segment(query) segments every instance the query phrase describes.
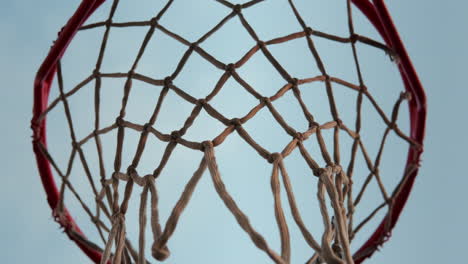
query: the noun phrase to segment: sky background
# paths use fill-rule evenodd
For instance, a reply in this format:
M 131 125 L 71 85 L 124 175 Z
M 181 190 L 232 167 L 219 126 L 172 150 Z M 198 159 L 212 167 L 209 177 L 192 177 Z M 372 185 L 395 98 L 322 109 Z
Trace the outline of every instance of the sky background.
M 468 181 L 464 167 L 465 150 L 468 146 L 464 131 L 467 127 L 464 113 L 468 92 L 463 86 L 468 55 L 465 49 L 468 45 L 466 15 L 468 4 L 455 0 L 449 5 L 439 2 L 393 0 L 386 3 L 426 90 L 428 101 L 428 115 L 425 146 L 421 168 L 412 193 L 389 242 L 366 263 L 430 263 L 463 262 L 467 248 L 463 238 L 468 236 L 465 192 Z M 0 156 L 3 174 L 0 190 L 0 206 L 2 213 L 0 232 L 0 258 L 9 263 L 91 263 L 77 247 L 69 241 L 52 219 L 39 178 L 31 149 L 29 124 L 32 106 L 32 85 L 35 74 L 60 29 L 77 7 L 79 1 L 45 1 L 20 1 L 4 2 L 0 11 L 0 74 L 5 92 L 0 98 L 0 117 L 3 122 L 3 129 L 0 141 Z M 183 19 L 168 19 L 160 22 L 192 41 L 199 32 L 187 29 L 187 25 L 203 27 L 204 23 L 210 24 L 213 18 L 192 6 L 184 9 L 179 6 Z M 84 78 L 92 68 L 87 64 L 88 72 L 74 69 L 77 65 L 90 63 L 89 58 L 96 58 L 95 49 L 88 48 L 86 53 L 77 52 L 78 56 L 64 59 L 64 65 L 70 85 Z M 197 196 L 198 202 L 192 206 L 193 221 L 184 222 L 187 230 L 205 220 L 195 209 L 203 210 L 213 193 L 206 173 Z M 245 152 L 244 160 L 260 160 L 243 145 L 231 140 L 224 151 L 219 151 L 219 162 L 227 172 L 234 171 L 234 166 L 225 162 L 233 151 Z M 269 32 L 267 25 L 276 21 L 273 16 L 259 17 L 255 27 L 266 36 L 277 36 L 284 32 L 291 33 L 292 25 L 285 23 Z M 257 215 L 252 222 L 264 223 L 263 211 L 255 211 L 256 201 L 240 194 L 256 191 L 261 198 L 261 190 L 238 187 L 240 203 L 244 200 L 245 210 Z M 252 83 L 275 82 L 268 71 L 254 72 L 247 64 L 241 74 Z M 319 16 L 324 22 L 316 27 L 328 32 L 340 32 L 339 21 L 328 21 L 326 10 L 313 10 L 310 17 Z M 218 36 L 202 46 L 227 61 L 233 58 L 224 57 L 222 42 L 232 37 L 228 34 Z M 182 151 L 173 158 L 186 162 L 184 168 L 172 168 L 179 173 L 191 174 L 199 160 Z M 211 76 L 196 77 L 205 69 L 201 66 L 198 72 L 182 74 L 177 85 L 183 86 L 201 79 L 214 84 L 217 79 Z M 171 66 L 155 68 L 151 60 L 143 60 L 138 68 L 144 73 L 164 76 Z M 395 73 L 391 73 L 388 80 L 369 67 L 367 81 L 380 84 L 383 79 L 388 87 L 394 84 Z M 57 125 L 48 132 L 55 136 L 57 146 L 70 146 L 57 135 L 68 133 L 57 114 Z M 92 93 L 82 93 L 75 103 L 76 120 L 85 120 L 90 111 L 76 107 Z M 180 126 L 175 115 L 162 115 L 161 120 L 168 126 L 160 129 L 170 132 L 173 126 Z M 118 100 L 119 94 L 108 93 L 108 113 L 104 114 L 104 120 L 113 120 L 112 110 L 116 109 L 112 99 Z M 86 35 L 70 47 L 96 47 L 93 36 Z M 121 61 L 104 61 L 108 71 L 126 71 Z M 133 109 L 142 110 L 147 93 L 136 93 Z M 232 54 L 237 58 L 254 45 L 252 41 L 242 46 L 234 46 Z M 272 133 L 262 143 L 272 148 L 284 144 Z M 191 108 L 173 99 L 174 108 L 169 108 L 169 112 L 182 111 L 184 116 Z M 395 162 L 405 157 L 399 154 L 397 144 L 391 144 L 387 150 Z M 126 18 L 142 14 L 129 4 L 121 15 Z M 236 115 L 236 105 L 228 100 L 223 103 L 228 115 Z M 239 239 L 245 239 L 245 234 L 234 229 L 219 233 L 219 239 L 232 233 L 239 233 Z M 131 40 L 141 38 L 141 31 L 129 36 L 114 34 L 122 40 Z M 197 127 L 189 137 L 201 140 L 203 127 Z M 202 18 L 195 23 L 188 18 L 191 12 L 198 11 Z M 344 76 L 348 65 L 331 69 L 338 75 Z M 127 50 L 130 58 L 131 46 L 122 44 L 108 49 Z M 172 54 L 154 52 L 154 56 L 170 61 Z M 277 49 L 274 54 L 281 58 L 289 56 L 288 50 Z M 84 121 L 78 132 L 83 135 L 92 127 Z M 264 119 L 260 119 L 257 125 L 246 128 L 261 132 Z M 248 244 L 253 255 L 258 249 L 251 250 L 251 243 L 233 239 L 232 243 L 240 245 Z M 271 169 L 268 164 L 255 167 L 268 175 Z M 229 214 L 220 214 L 217 219 L 234 222 Z M 177 197 L 168 195 L 166 212 Z M 181 247 L 199 244 L 198 239 L 188 240 Z M 128 116 L 136 120 L 142 116 L 129 110 Z M 56 147 L 53 151 L 67 153 L 66 147 Z M 260 252 L 258 263 L 269 263 Z M 189 263 L 181 257 L 179 261 L 173 260 L 166 263 Z M 334 52 L 343 57 L 341 50 L 332 48 L 331 56 Z M 364 26 L 357 32 L 373 33 Z M 222 127 L 213 125 L 213 136 Z M 292 61 L 301 61 L 302 57 L 288 57 Z M 185 49 L 173 46 L 175 54 Z M 301 67 L 292 69 L 301 77 Z M 314 219 L 315 215 L 304 215 L 306 219 Z M 399 95 L 393 91 L 391 102 Z M 381 100 L 388 110 L 392 107 Z M 174 182 L 166 181 L 166 185 L 173 186 Z M 274 228 L 275 222 L 270 217 L 270 223 Z M 375 57 L 387 59 L 380 53 Z M 66 154 L 58 159 L 68 160 Z M 158 149 L 158 143 L 154 142 L 153 148 Z M 210 222 L 203 230 L 209 231 Z M 270 236 L 267 225 L 264 231 Z M 234 98 L 228 93 L 225 98 Z M 243 172 L 252 171 L 245 167 Z M 279 104 L 278 108 L 289 106 Z M 217 251 L 220 256 L 226 253 Z

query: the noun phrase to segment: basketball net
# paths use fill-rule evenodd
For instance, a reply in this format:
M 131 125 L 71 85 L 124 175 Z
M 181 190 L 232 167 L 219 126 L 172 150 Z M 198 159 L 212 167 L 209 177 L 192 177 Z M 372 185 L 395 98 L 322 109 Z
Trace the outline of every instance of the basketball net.
M 358 34 L 354 30 L 351 8 L 351 1 L 347 1 L 349 36 L 343 37 L 319 31 L 307 25 L 292 0 L 288 2 L 302 31 L 263 41 L 243 14 L 244 10 L 260 4 L 263 0 L 256 0 L 236 5 L 224 0 L 216 0 L 232 11 L 215 26 L 195 42 L 191 42 L 159 23 L 174 1 L 170 0 L 152 19 L 145 21 L 113 22 L 113 17 L 120 1 L 114 0 L 107 20 L 81 26 L 80 31 L 104 27 L 104 34 L 96 64 L 90 76 L 67 93 L 64 89 L 62 69 L 59 60 L 56 64 L 59 95 L 38 113 L 33 120 L 35 149 L 52 167 L 61 180 L 56 202 L 51 202 L 57 221 L 65 228 L 65 232 L 89 255 L 100 255 L 93 260 L 103 263 L 148 263 L 149 255 L 145 250 L 147 243 L 151 243 L 151 254 L 158 262 L 170 258 L 169 242 L 204 172 L 208 171 L 216 193 L 257 248 L 265 252 L 274 263 L 282 264 L 291 263 L 291 250 L 290 225 L 297 225 L 305 241 L 313 251 L 306 263 L 359 263 L 374 252 L 388 237 L 406 200 L 408 184 L 414 180 L 422 147 L 422 137 L 406 135 L 397 125 L 401 103 L 414 100 L 414 92 L 408 89 L 395 101 L 391 117 L 383 111 L 364 82 L 356 49 L 357 43 L 386 52 L 398 66 L 404 68 L 405 58 L 396 44 L 392 46 Z M 224 182 L 222 171 L 218 168 L 216 150 L 229 137 L 236 133 L 271 166 L 271 191 L 273 196 L 275 219 L 279 231 L 281 244 L 280 250 L 273 249 L 262 235 L 258 232 L 230 193 Z M 96 212 L 91 211 L 69 180 L 70 170 L 62 171 L 42 140 L 41 127 L 48 113 L 62 103 L 74 145 L 68 168 L 75 162 L 81 162 L 95 198 Z M 204 152 L 198 167 L 189 180 L 165 223 L 160 222 L 158 200 L 158 179 L 176 147 Z M 316 179 L 318 200 L 324 231 L 321 237 L 314 236 L 302 219 L 284 160 L 295 150 L 299 151 Z M 137 27 L 147 27 L 147 33 L 128 73 L 102 73 L 101 69 L 110 31 L 115 28 Z M 162 79 L 157 79 L 138 73 L 138 64 L 155 32 L 161 32 L 188 48 L 172 74 Z M 238 19 L 256 44 L 237 63 L 225 64 L 199 46 L 232 19 Z M 199 55 L 223 73 L 210 93 L 202 98 L 196 98 L 177 85 L 177 77 L 193 54 Z M 303 79 L 293 77 L 272 54 L 269 47 L 298 39 L 305 41 L 321 75 Z M 388 190 L 382 180 L 379 167 L 387 136 L 392 132 L 409 145 L 411 154 L 404 174 L 394 190 Z M 315 37 L 351 46 L 358 83 L 352 83 L 329 74 L 314 43 Z M 242 77 L 238 70 L 255 54 L 264 56 L 285 81 L 271 97 L 261 94 Z M 274 119 L 290 137 L 290 142 L 279 152 L 271 152 L 254 140 L 244 127 L 262 109 L 270 112 Z M 83 86 L 95 82 L 95 128 L 84 139 L 77 138 L 68 101 Z M 231 78 L 259 102 L 247 115 L 234 118 L 226 118 L 211 103 Z M 135 80 L 151 84 L 161 91 L 150 117 L 144 125 L 126 119 L 127 103 Z M 119 114 L 113 124 L 103 128 L 100 122 L 100 92 L 103 78 L 122 78 L 126 80 Z M 168 93 L 173 93 L 194 106 L 182 127 L 169 134 L 162 133 L 155 124 Z M 368 99 L 386 125 L 376 157 L 372 159 L 361 136 L 362 101 Z M 323 83 L 328 99 L 328 107 L 333 120 L 319 124 L 301 95 L 301 86 L 311 83 Z M 74 223 L 65 206 L 65 193 L 75 196 L 97 229 L 104 245 L 103 249 L 85 237 Z M 198 142 L 188 140 L 184 137 L 202 111 L 226 126 L 223 132 L 210 140 Z M 289 124 L 273 103 L 287 93 L 292 93 L 308 123 L 308 130 L 298 132 Z M 333 87 L 336 83 L 357 93 L 356 108 L 356 119 L 353 125 L 342 121 L 337 107 Z M 149 136 L 167 144 L 162 158 L 152 174 L 140 175 L 138 168 Z M 377 181 L 383 202 L 360 222 L 356 223 L 352 217 L 370 181 Z M 384 220 L 370 242 L 353 256 L 350 245 L 356 235 L 380 210 L 387 210 Z M 126 216 L 130 199 L 139 189 L 139 227 L 138 244 L 133 246 L 128 238 Z M 101 136 L 116 130 L 117 147 L 111 176 L 105 173 Z M 122 156 L 126 154 L 123 147 L 128 129 L 139 132 L 139 140 L 131 164 L 126 168 L 122 162 Z M 361 152 L 369 172 L 362 186 L 353 186 L 353 172 L 357 158 Z M 82 146 L 93 140 L 96 146 L 100 171 L 92 173 Z M 305 145 L 305 141 L 317 141 L 325 166 L 321 166 L 315 157 Z M 350 137 L 353 143 L 351 150 L 343 150 L 340 146 L 340 137 Z M 351 160 L 343 165 L 339 154 L 343 151 L 351 151 Z M 322 131 L 332 131 L 334 144 L 326 144 Z M 286 222 L 285 207 L 292 213 L 294 223 Z M 147 241 L 145 235 L 151 229 L 152 241 Z M 102 177 L 98 181 L 90 175 L 97 173 Z M 286 192 L 287 201 L 282 200 L 281 190 Z M 125 185 L 123 194 L 118 188 Z

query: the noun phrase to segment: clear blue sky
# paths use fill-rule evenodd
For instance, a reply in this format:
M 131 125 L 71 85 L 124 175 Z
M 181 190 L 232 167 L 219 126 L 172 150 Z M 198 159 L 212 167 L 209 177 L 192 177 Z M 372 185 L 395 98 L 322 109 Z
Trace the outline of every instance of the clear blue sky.
M 466 13 L 468 4 L 462 1 L 443 2 L 415 0 L 411 1 L 393 0 L 387 4 L 427 92 L 429 112 L 427 124 L 426 145 L 421 169 L 411 197 L 389 242 L 366 263 L 459 263 L 465 258 L 468 216 L 464 194 L 468 183 L 464 165 L 468 143 L 464 131 L 468 130 L 464 113 L 468 92 L 464 86 L 468 40 Z M 36 71 L 60 29 L 78 5 L 78 1 L 45 0 L 41 1 L 13 1 L 3 3 L 0 12 L 0 75 L 3 86 L 3 94 L 0 98 L 0 117 L 3 123 L 0 141 L 0 157 L 2 168 L 2 183 L 0 187 L 0 206 L 2 213 L 0 224 L 0 258 L 7 263 L 87 263 L 91 262 L 66 237 L 52 219 L 38 175 L 31 149 L 29 124 L 32 105 L 32 84 Z M 167 19 L 160 22 L 193 41 L 205 27 L 223 16 L 229 10 L 218 7 L 225 13 L 205 14 L 196 23 L 188 19 L 191 13 L 204 14 L 195 4 L 187 8 L 178 7 L 182 15 L 177 19 Z M 234 36 L 227 34 L 215 36 L 202 47 L 221 57 L 224 63 L 237 58 L 254 45 L 253 41 L 231 47 L 226 42 Z M 186 213 L 193 216 L 193 220 L 182 222 L 187 228 L 204 222 L 203 216 L 195 212 L 209 206 L 221 206 L 205 173 L 197 198 L 201 200 Z M 76 46 L 87 47 L 81 54 L 64 62 L 68 67 L 70 83 L 86 77 L 92 64 L 85 70 L 76 67 L 90 58 L 96 58 L 92 36 L 85 36 Z M 263 211 L 256 211 L 255 206 L 266 201 L 252 198 L 270 195 L 266 184 L 263 193 L 252 187 L 240 185 L 237 197 L 250 213 L 259 215 L 253 222 L 262 223 Z M 264 16 L 254 25 L 266 38 L 292 32 L 298 28 L 296 24 L 282 23 L 269 32 L 267 25 L 277 22 L 274 16 Z M 246 145 L 234 141 L 224 152 L 219 150 L 220 160 L 228 160 L 237 150 L 247 154 L 239 159 L 255 162 L 260 160 L 252 151 L 248 152 Z M 314 9 L 309 16 L 326 22 L 316 27 L 331 32 L 344 32 L 337 21 L 327 21 L 327 9 L 321 10 Z M 176 158 L 186 161 L 184 168 L 173 168 L 176 173 L 190 175 L 199 160 L 199 154 L 194 160 L 189 152 L 180 152 Z M 202 76 L 188 72 L 178 83 L 182 86 L 190 84 L 201 85 L 200 79 L 214 85 L 217 76 Z M 275 82 L 267 70 L 253 74 L 253 69 L 240 72 L 253 83 Z M 143 60 L 139 68 L 142 72 L 162 75 L 174 67 L 155 67 L 151 60 Z M 235 94 L 227 91 L 224 108 L 227 116 L 239 114 Z M 239 229 L 218 231 L 218 239 L 238 234 L 233 243 L 238 244 L 251 243 Z M 398 83 L 377 75 L 378 71 L 368 66 L 368 82 L 379 84 L 383 81 L 388 87 Z M 132 5 L 125 5 L 122 17 L 151 16 L 152 10 L 137 11 Z M 166 132 L 171 132 L 171 126 L 181 126 L 175 115 L 161 116 L 161 122 L 167 124 Z M 109 112 L 103 118 L 112 122 L 112 110 L 116 109 L 114 103 L 121 95 L 108 93 Z M 185 115 L 191 108 L 174 100 L 170 111 Z M 299 61 L 304 59 L 279 48 L 273 51 L 281 58 Z M 117 59 L 104 62 L 108 72 L 119 71 L 123 63 Z M 284 143 L 271 133 L 263 143 L 273 149 Z M 64 133 L 68 138 L 68 131 L 59 124 L 49 132 L 57 138 L 56 145 L 62 144 L 58 136 Z M 141 87 L 143 92 L 134 92 L 140 102 L 150 102 L 148 95 L 156 92 Z M 268 164 L 255 165 L 256 173 L 263 173 L 268 179 L 271 168 Z M 229 214 L 223 213 L 214 218 L 229 222 L 226 227 L 237 227 Z M 286 63 L 298 77 L 308 76 L 299 65 Z M 122 43 L 109 49 L 129 51 L 128 56 L 133 56 L 132 47 Z M 246 250 L 259 258 L 259 262 L 268 260 L 249 244 Z M 141 38 L 141 31 L 129 36 L 114 34 L 123 41 Z M 196 127 L 190 136 L 197 140 L 202 138 L 203 127 Z M 146 118 L 137 112 L 129 111 L 128 116 L 142 123 Z M 345 76 L 347 64 L 334 67 L 335 74 Z M 155 50 L 153 54 L 164 60 L 170 60 L 172 55 Z M 181 241 L 180 247 L 200 244 L 199 239 Z M 398 147 L 391 146 L 387 150 L 398 162 Z M 78 120 L 90 111 L 75 106 Z M 167 204 L 162 206 L 168 210 L 176 196 L 168 193 Z M 92 123 L 82 123 L 80 134 L 90 131 Z M 260 125 L 246 128 L 259 131 L 268 121 L 258 120 Z M 247 35 L 238 29 L 238 23 L 230 25 L 234 33 Z M 234 165 L 224 162 L 225 171 L 234 171 Z M 223 48 L 233 48 L 232 58 L 223 52 Z M 173 53 L 178 54 L 186 48 L 173 46 Z M 218 133 L 222 126 L 214 125 L 212 135 Z M 272 237 L 268 226 L 258 227 Z M 66 147 L 59 146 L 54 151 L 66 153 Z M 245 174 L 252 168 L 236 168 Z M 338 49 L 331 49 L 340 56 L 346 56 Z M 278 108 L 287 109 L 288 105 L 279 103 Z M 242 196 L 257 191 L 256 196 Z M 391 101 L 399 94 L 394 90 Z M 296 112 L 290 111 L 285 115 L 294 116 Z M 162 145 L 153 142 L 155 150 Z M 368 28 L 362 27 L 362 31 L 371 33 Z M 304 206 L 308 200 L 299 199 Z M 210 226 L 198 228 L 208 231 Z M 189 90 L 193 95 L 200 90 Z M 220 250 L 219 255 L 229 254 Z M 385 105 L 385 93 L 381 99 Z M 241 104 L 253 104 L 247 100 Z M 270 225 L 276 225 L 272 217 Z M 83 93 L 83 98 L 92 93 Z M 194 30 L 188 30 L 188 26 L 193 26 Z M 305 215 L 311 219 L 317 216 Z M 176 264 L 189 262 L 181 260 Z M 67 160 L 65 155 L 59 160 Z M 383 59 L 380 54 L 375 58 Z

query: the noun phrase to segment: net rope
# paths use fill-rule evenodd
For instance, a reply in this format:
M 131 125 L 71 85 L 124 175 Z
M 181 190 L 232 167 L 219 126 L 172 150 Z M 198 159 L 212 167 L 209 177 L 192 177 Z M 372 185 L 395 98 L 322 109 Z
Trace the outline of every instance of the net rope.
M 203 173 L 208 170 L 217 193 L 256 247 L 265 252 L 274 263 L 290 263 L 291 253 L 289 226 L 286 220 L 280 193 L 282 183 L 287 196 L 287 204 L 303 237 L 314 253 L 306 263 L 354 263 L 350 247 L 350 243 L 359 230 L 384 208 L 388 209 L 386 218 L 390 215 L 393 199 L 411 171 L 407 171 L 393 191 L 389 192 L 384 185 L 379 170 L 382 155 L 388 135 L 393 132 L 412 147 L 419 146 L 396 125 L 400 106 L 403 101 L 412 99 L 404 91 L 394 105 L 391 116 L 386 115 L 364 83 L 356 48 L 359 43 L 380 49 L 398 61 L 398 56 L 387 46 L 375 40 L 355 33 L 353 24 L 351 4 L 348 0 L 347 5 L 349 36 L 344 37 L 317 31 L 306 24 L 292 0 L 287 1 L 303 31 L 264 41 L 260 39 L 241 11 L 264 1 L 256 0 L 237 5 L 223 0 L 215 0 L 232 11 L 210 30 L 193 43 L 158 23 L 175 0 L 169 0 L 156 16 L 146 21 L 114 22 L 113 18 L 120 0 L 114 0 L 107 20 L 82 26 L 80 30 L 88 30 L 101 27 L 105 28 L 95 68 L 89 76 L 69 91 L 65 93 L 61 67 L 59 62 L 57 73 L 59 96 L 51 101 L 46 111 L 40 116 L 39 121 L 43 120 L 51 110 L 63 103 L 73 148 L 65 171 L 61 170 L 52 156 L 43 145 L 42 150 L 61 179 L 59 204 L 54 212 L 56 218 L 64 217 L 66 190 L 75 196 L 95 226 L 105 247 L 101 248 L 95 243 L 73 231 L 75 227 L 67 228 L 70 235 L 91 247 L 103 252 L 101 263 L 148 263 L 145 247 L 145 231 L 149 222 L 153 237 L 151 255 L 159 261 L 170 257 L 168 243 Z M 271 188 L 274 199 L 275 216 L 280 235 L 281 251 L 276 252 L 253 226 L 227 190 L 216 161 L 215 149 L 235 132 L 266 161 L 272 164 Z M 188 182 L 165 224 L 161 225 L 159 218 L 157 180 L 177 146 L 203 151 L 204 155 L 198 168 Z M 325 231 L 320 239 L 313 236 L 302 220 L 287 171 L 283 161 L 296 148 L 317 178 L 318 191 L 317 195 Z M 138 64 L 156 30 L 188 47 L 171 75 L 161 79 L 155 79 L 137 72 Z M 105 73 L 101 70 L 110 30 L 117 28 L 144 27 L 148 29 L 132 66 L 127 73 Z M 199 46 L 232 19 L 238 19 L 256 44 L 235 63 L 223 63 Z M 195 98 L 176 85 L 177 77 L 193 53 L 196 53 L 223 73 L 210 93 L 205 98 Z M 305 39 L 321 75 L 299 80 L 290 75 L 269 50 L 269 46 L 281 44 L 296 39 Z M 329 75 L 314 44 L 314 38 L 320 38 L 340 43 L 351 45 L 359 84 L 355 84 Z M 262 53 L 286 82 L 273 96 L 265 96 L 256 91 L 237 71 L 256 53 Z M 267 109 L 291 139 L 281 152 L 271 153 L 254 140 L 243 126 L 262 109 Z M 213 107 L 210 102 L 224 86 L 228 79 L 233 79 L 260 102 L 243 117 L 228 119 Z M 138 124 L 126 119 L 126 108 L 134 79 L 160 88 L 160 94 L 151 116 L 146 124 Z M 82 139 L 77 138 L 68 101 L 71 96 L 94 81 L 94 130 Z M 154 126 L 166 96 L 170 91 L 194 106 L 181 128 L 169 134 L 162 133 Z M 124 93 L 119 114 L 113 124 L 104 128 L 101 123 L 101 87 L 103 78 L 125 78 Z M 361 127 L 362 105 L 364 98 L 368 100 L 386 125 L 376 157 L 372 160 L 360 135 Z M 301 85 L 320 81 L 325 85 L 332 121 L 320 124 L 316 122 L 313 115 L 302 98 Z M 211 140 L 195 142 L 183 138 L 202 110 L 226 126 L 224 131 Z M 287 93 L 292 93 L 297 100 L 308 123 L 308 130 L 299 132 L 288 124 L 272 103 Z M 357 92 L 355 129 L 342 121 L 336 105 L 333 88 L 334 83 Z M 167 144 L 162 158 L 152 174 L 139 175 L 138 168 L 148 137 L 153 137 Z M 354 222 L 353 214 L 371 180 L 377 182 L 384 201 L 359 223 Z M 142 188 L 140 200 L 138 244 L 135 248 L 127 237 L 125 217 L 135 184 Z M 96 200 L 96 212 L 92 211 L 69 180 L 73 164 L 79 159 Z M 117 147 L 111 177 L 106 176 L 101 135 L 117 130 Z M 126 128 L 139 132 L 139 141 L 130 166 L 123 168 L 122 159 Z M 353 190 L 353 172 L 359 149 L 362 154 L 369 172 L 362 186 L 357 190 Z M 94 140 L 98 155 L 100 183 L 94 179 L 82 146 Z M 346 169 L 341 165 L 339 141 L 342 135 L 352 138 L 351 157 Z M 326 167 L 321 167 L 303 144 L 308 140 L 316 140 Z M 326 146 L 322 130 L 333 130 L 333 147 Z M 119 192 L 119 184 L 126 186 L 123 194 Z M 108 226 L 102 218 L 107 218 L 112 225 Z M 149 219 L 147 209 L 148 202 L 150 206 Z M 327 206 L 327 202 L 331 203 L 332 210 Z

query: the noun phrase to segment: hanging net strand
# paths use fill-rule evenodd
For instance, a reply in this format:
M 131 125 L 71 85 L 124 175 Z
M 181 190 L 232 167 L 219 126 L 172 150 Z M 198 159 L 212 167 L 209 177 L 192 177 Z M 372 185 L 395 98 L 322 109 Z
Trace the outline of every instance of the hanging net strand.
M 232 11 L 193 43 L 159 23 L 175 1 L 170 0 L 148 21 L 115 22 L 114 17 L 120 0 L 113 0 L 107 20 L 80 26 L 80 31 L 104 28 L 95 67 L 86 78 L 66 92 L 60 61 L 56 64 L 59 95 L 43 106 L 33 120 L 35 148 L 50 165 L 61 182 L 59 192 L 54 199 L 50 199 L 56 220 L 63 226 L 68 236 L 79 244 L 88 255 L 97 254 L 95 261 L 102 263 L 150 263 L 150 256 L 159 261 L 170 258 L 170 241 L 204 173 L 208 171 L 216 193 L 255 246 L 266 254 L 274 264 L 292 263 L 290 227 L 294 224 L 287 221 L 284 208 L 289 208 L 294 222 L 311 251 L 310 258 L 300 261 L 308 263 L 359 263 L 387 239 L 396 221 L 395 206 L 402 207 L 400 194 L 407 191 L 408 184 L 417 170 L 419 155 L 422 151 L 421 140 L 405 133 L 397 125 L 400 107 L 404 101 L 414 102 L 411 92 L 403 92 L 396 101 L 390 116 L 380 107 L 373 94 L 377 89 L 366 86 L 357 51 L 357 43 L 381 50 L 399 63 L 401 54 L 395 48 L 355 32 L 350 0 L 347 1 L 347 9 L 349 36 L 339 36 L 319 31 L 307 24 L 292 0 L 287 0 L 301 31 L 263 41 L 243 13 L 244 10 L 261 4 L 263 0 L 254 0 L 240 5 L 221 0 L 216 1 Z M 279 232 L 280 250 L 275 250 L 250 221 L 248 216 L 237 203 L 224 182 L 222 171 L 218 168 L 215 150 L 235 133 L 272 166 L 270 181 L 275 219 Z M 160 222 L 159 211 L 158 180 L 176 148 L 185 148 L 201 151 L 203 155 L 198 167 L 188 181 L 165 223 Z M 306 226 L 299 210 L 285 161 L 296 148 L 317 181 L 317 198 L 323 222 L 323 234 L 319 238 Z M 147 76 L 138 72 L 138 65 L 155 33 L 163 34 L 185 46 L 186 50 L 171 74 L 163 78 Z M 146 33 L 128 72 L 102 72 L 102 65 L 107 56 L 106 49 L 112 28 L 146 28 Z M 237 62 L 222 62 L 200 46 L 232 19 L 237 19 L 255 43 Z M 178 77 L 193 54 L 197 54 L 223 73 L 213 88 L 204 98 L 196 98 L 178 85 Z M 73 146 L 64 171 L 40 139 L 46 133 L 41 128 L 48 114 L 62 105 Z M 385 185 L 379 170 L 388 136 L 392 133 L 406 143 L 415 159 L 410 162 L 395 189 L 390 190 Z M 290 74 L 270 51 L 271 46 L 286 43 L 293 40 L 304 40 L 313 59 L 309 64 L 319 70 L 319 75 L 300 79 Z M 351 46 L 358 84 L 330 75 L 314 42 L 317 38 Z M 273 95 L 262 94 L 238 72 L 254 55 L 264 56 L 284 81 Z M 243 116 L 228 118 L 213 106 L 212 102 L 229 80 L 235 81 L 259 102 Z M 262 110 L 268 111 L 290 139 L 283 149 L 271 151 L 261 145 L 244 127 Z M 79 90 L 94 82 L 94 89 L 94 116 L 94 130 L 82 138 L 77 138 L 69 101 Z M 125 114 L 135 79 L 153 86 L 161 92 L 154 102 L 154 109 L 146 123 L 142 124 L 131 121 Z M 158 129 L 157 121 L 170 93 L 192 105 L 192 111 L 180 128 L 167 134 Z M 386 125 L 375 158 L 369 153 L 367 144 L 361 136 L 362 129 L 363 103 L 366 99 Z M 125 80 L 119 113 L 112 124 L 103 124 L 101 102 L 103 79 L 109 78 Z M 314 113 L 305 102 L 301 92 L 304 85 L 313 83 L 322 83 L 327 96 L 328 106 L 332 119 L 323 123 L 318 123 Z M 199 142 L 188 140 L 185 136 L 203 111 L 226 127 L 216 137 Z M 95 227 L 103 246 L 86 238 L 68 213 L 66 203 L 68 195 L 76 198 Z M 293 95 L 308 123 L 306 131 L 297 131 L 284 117 L 273 103 L 288 93 Z M 350 245 L 357 233 L 386 208 L 381 235 L 375 235 L 371 244 L 353 256 Z M 162 157 L 152 174 L 141 175 L 138 170 L 149 137 L 166 144 Z M 377 183 L 383 201 L 358 223 L 354 213 L 369 185 L 373 181 Z M 75 163 L 80 163 L 96 204 L 94 212 L 70 181 L 71 171 Z M 344 123 L 339 114 L 350 109 L 337 104 L 336 95 L 337 89 L 347 89 L 356 93 L 355 124 Z M 115 131 L 116 147 L 112 172 L 106 172 L 105 151 L 100 137 Z M 129 234 L 126 217 L 131 197 L 139 195 L 138 218 L 138 234 Z M 369 172 L 361 187 L 352 183 L 358 155 L 362 156 Z M 83 146 L 94 141 L 99 171 L 92 171 Z M 134 154 L 124 148 L 130 130 L 138 132 L 138 142 Z M 306 141 L 315 141 L 318 145 L 321 157 L 315 157 L 305 145 Z M 352 139 L 352 148 L 344 150 L 340 146 L 340 140 L 343 136 Z M 122 156 L 133 154 L 131 162 L 125 169 Z M 344 165 L 340 153 L 350 153 L 349 163 Z M 332 133 L 332 143 L 325 140 L 324 133 Z M 151 241 L 147 241 L 147 231 L 151 229 Z M 281 190 L 286 194 L 287 201 L 282 201 Z M 145 252 L 147 244 L 151 244 L 151 252 Z M 318 158 L 326 163 L 322 166 L 318 163 Z M 96 2 L 92 8 L 97 8 L 101 2 Z M 131 241 L 138 241 L 134 246 Z

